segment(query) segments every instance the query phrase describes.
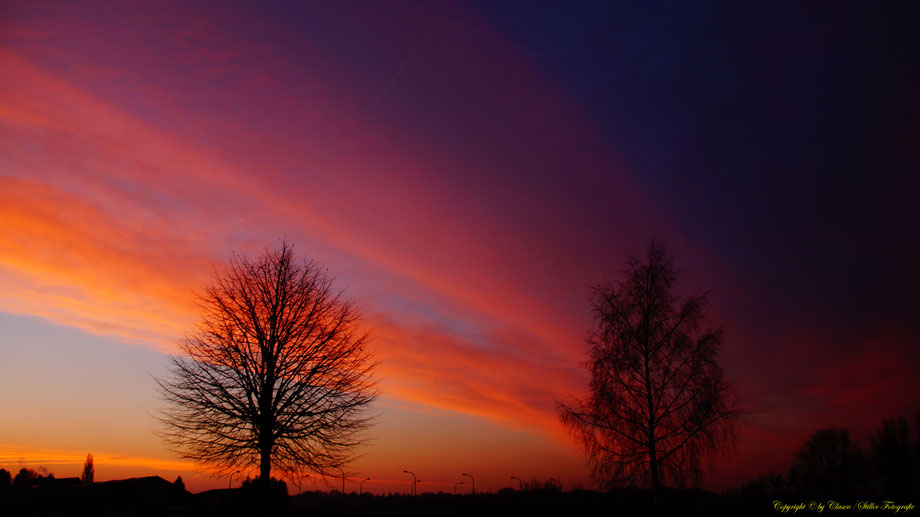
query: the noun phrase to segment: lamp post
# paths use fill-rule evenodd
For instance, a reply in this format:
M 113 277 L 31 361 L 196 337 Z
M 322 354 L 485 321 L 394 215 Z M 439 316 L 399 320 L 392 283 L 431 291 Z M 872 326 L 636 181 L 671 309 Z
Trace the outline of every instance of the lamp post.
M 471 492 L 474 496 L 475 494 L 475 481 L 474 477 L 470 474 L 466 473 L 462 473 L 461 476 L 466 476 L 471 478 Z
M 461 482 L 455 483 L 454 488 L 454 495 L 458 494 L 457 493 L 457 488 L 460 484 L 461 485 L 465 483 L 462 481 Z
M 366 478 L 359 483 L 359 497 L 363 492 L 363 483 L 366 481 L 370 480 L 369 476 L 368 478 Z
M 403 473 L 410 474 L 411 474 L 413 478 L 412 491 L 412 495 L 417 495 L 416 488 L 417 479 L 415 473 L 404 469 Z
M 232 488 L 232 479 L 234 475 L 239 473 L 242 471 L 238 470 L 236 471 L 231 473 L 229 477 L 228 488 Z
M 517 480 L 519 483 L 520 491 L 523 492 L 523 484 L 520 478 L 519 478 L 515 476 L 511 476 L 511 479 Z
M 310 474 L 306 474 L 298 479 L 298 494 L 302 494 L 302 481 L 310 477 Z

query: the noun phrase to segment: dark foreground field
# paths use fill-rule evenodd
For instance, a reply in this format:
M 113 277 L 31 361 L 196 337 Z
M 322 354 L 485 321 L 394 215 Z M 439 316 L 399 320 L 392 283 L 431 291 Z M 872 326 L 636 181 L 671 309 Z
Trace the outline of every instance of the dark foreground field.
M 0 494 L 0 515 L 97 516 L 167 516 L 328 515 L 371 515 L 390 516 L 413 515 L 642 515 L 653 514 L 654 503 L 650 492 L 638 489 L 625 489 L 608 492 L 581 490 L 564 492 L 542 490 L 523 492 L 506 489 L 496 493 L 458 495 L 425 493 L 415 497 L 397 494 L 383 496 L 314 492 L 292 496 L 276 493 L 267 497 L 246 489 L 213 490 L 193 495 L 158 476 L 89 484 L 63 481 Z M 770 498 L 724 496 L 701 490 L 662 490 L 658 500 L 658 513 L 664 515 L 729 515 L 778 514 Z

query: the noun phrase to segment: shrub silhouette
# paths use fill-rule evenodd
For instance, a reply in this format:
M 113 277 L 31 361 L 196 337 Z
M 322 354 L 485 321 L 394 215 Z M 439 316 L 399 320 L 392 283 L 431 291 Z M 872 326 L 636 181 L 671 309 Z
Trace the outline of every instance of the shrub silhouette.
M 738 487 L 728 491 L 728 495 L 736 497 L 751 498 L 761 498 L 769 500 L 774 500 L 785 496 L 788 492 L 788 485 L 786 479 L 781 475 L 773 473 L 769 473 L 757 477 L 745 483 Z
M 286 483 L 282 480 L 274 478 L 270 478 L 268 482 L 264 484 L 258 477 L 245 479 L 241 485 L 240 491 L 246 504 L 254 508 L 257 508 L 263 511 L 267 509 L 277 511 L 286 506 L 288 502 L 288 492 Z

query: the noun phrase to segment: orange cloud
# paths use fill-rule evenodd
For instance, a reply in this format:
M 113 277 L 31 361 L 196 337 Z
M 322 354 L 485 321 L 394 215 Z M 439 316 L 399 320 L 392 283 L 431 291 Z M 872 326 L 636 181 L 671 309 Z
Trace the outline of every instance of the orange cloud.
M 282 130 L 266 134 L 245 126 L 263 107 L 235 106 L 241 116 L 195 110 L 176 78 L 145 82 L 140 93 L 101 88 L 112 76 L 102 65 L 86 63 L 53 72 L 14 52 L 0 49 L 0 66 L 16 79 L 0 84 L 0 151 L 12 168 L 1 178 L 0 215 L 9 230 L 0 237 L 0 276 L 7 287 L 0 296 L 0 310 L 38 316 L 98 333 L 151 344 L 165 350 L 195 319 L 190 292 L 203 285 L 212 266 L 224 263 L 227 249 L 257 250 L 281 232 L 330 256 L 346 258 L 375 285 L 362 289 L 412 300 L 442 318 L 472 329 L 473 338 L 425 321 L 427 317 L 373 306 L 388 391 L 405 400 L 557 433 L 552 401 L 585 386 L 578 369 L 586 272 L 578 264 L 592 243 L 576 246 L 584 231 L 510 185 L 494 185 L 503 190 L 500 206 L 489 206 L 476 186 L 463 179 L 469 173 L 488 175 L 480 159 L 453 160 L 456 150 L 431 147 L 425 135 L 395 132 L 372 114 L 355 112 L 357 103 L 336 88 L 342 77 L 325 80 L 322 55 L 293 92 L 260 66 L 250 71 L 230 55 L 172 55 L 177 63 L 220 65 L 222 72 L 240 77 L 238 95 L 268 92 L 287 110 L 274 121 Z M 580 152 L 594 140 L 558 96 L 498 42 L 490 41 L 495 69 L 505 69 L 518 88 L 489 93 L 499 103 L 514 91 L 511 105 L 534 144 L 553 142 L 567 152 L 551 158 L 557 166 L 606 171 L 611 163 L 601 154 Z M 639 201 L 631 187 L 621 180 L 604 202 L 626 206 Z M 182 39 L 205 31 L 204 39 L 217 49 L 225 43 L 214 27 L 185 27 Z M 137 112 L 137 105 L 183 123 L 171 131 Z M 531 149 L 516 149 L 522 170 L 534 165 Z M 528 229 L 517 226 L 507 214 L 520 210 L 531 220 Z M 458 61 L 472 77 L 480 63 L 467 55 Z M 542 194 L 554 200 L 559 190 L 550 184 Z M 56 49 L 41 47 L 41 55 L 53 55 Z M 533 112 L 532 102 L 546 108 Z
M 568 332 L 543 316 L 538 302 L 516 291 L 515 284 L 504 280 L 486 262 L 517 259 L 472 251 L 482 239 L 504 238 L 500 235 L 479 234 L 489 221 L 473 213 L 463 222 L 453 218 L 448 227 L 416 216 L 412 210 L 394 208 L 385 227 L 345 218 L 333 212 L 321 217 L 299 197 L 301 187 L 277 191 L 210 156 L 206 156 L 138 119 L 44 72 L 9 51 L 0 51 L 0 64 L 17 78 L 0 86 L 0 129 L 14 144 L 3 149 L 16 176 L 0 176 L 0 214 L 7 229 L 0 237 L 0 272 L 6 287 L 0 299 L 0 311 L 37 315 L 94 332 L 152 344 L 164 350 L 195 320 L 190 293 L 205 283 L 210 268 L 223 262 L 209 247 L 235 230 L 279 221 L 270 214 L 281 212 L 298 223 L 306 235 L 319 236 L 381 271 L 409 280 L 401 295 L 420 296 L 437 311 L 454 310 L 473 325 L 486 325 L 485 340 L 524 327 L 551 340 L 527 338 L 527 344 L 503 342 L 490 351 L 463 343 L 447 334 L 389 325 L 381 341 L 395 392 L 412 400 L 485 416 L 545 422 L 549 411 L 546 396 L 560 386 L 572 386 L 570 374 L 552 364 L 563 357 L 552 339 L 566 339 Z M 427 242 L 439 245 L 440 264 L 411 252 Z M 410 156 L 385 154 L 413 169 L 420 167 Z M 369 189 L 352 193 L 361 201 L 377 191 L 372 181 Z M 536 379 L 555 379 L 538 394 Z M 524 359 L 540 355 L 550 357 L 543 365 Z M 514 361 L 516 374 L 501 372 Z M 434 201 L 425 201 L 425 210 L 435 211 Z M 424 344 L 428 357 L 412 348 Z M 394 193 L 401 196 L 405 186 L 395 185 Z M 442 275 L 444 266 L 454 275 Z M 386 147 L 385 141 L 368 146 Z M 44 152 L 29 152 L 38 145 Z
M 530 344 L 538 341 L 534 336 L 518 335 L 511 341 L 491 335 L 481 344 L 454 336 L 442 329 L 412 327 L 388 321 L 375 321 L 376 337 L 380 344 L 381 372 L 386 378 L 386 390 L 392 396 L 438 408 L 471 414 L 529 429 L 538 428 L 543 432 L 562 438 L 555 416 L 554 400 L 562 395 L 581 391 L 585 383 L 580 371 L 553 363 L 553 358 L 529 352 Z
M 211 260 L 200 253 L 189 241 L 167 231 L 168 221 L 141 222 L 109 213 L 86 199 L 39 182 L 0 176 L 0 217 L 7 229 L 0 236 L 0 274 L 5 286 L 0 298 L 0 311 L 41 316 L 57 322 L 76 326 L 101 334 L 112 335 L 153 344 L 165 349 L 191 321 L 194 311 L 188 291 L 190 286 L 199 284 Z

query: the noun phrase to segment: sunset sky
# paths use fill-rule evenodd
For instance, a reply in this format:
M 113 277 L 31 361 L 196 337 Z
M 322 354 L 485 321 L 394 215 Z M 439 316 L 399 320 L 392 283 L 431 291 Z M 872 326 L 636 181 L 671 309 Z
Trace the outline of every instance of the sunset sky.
M 795 450 L 817 427 L 849 427 L 861 443 L 883 418 L 920 413 L 920 234 L 918 226 L 920 85 L 916 6 L 894 2 L 766 3 L 419 2 L 382 0 L 371 2 L 0 2 L 0 468 L 42 467 L 58 476 L 77 476 L 87 451 L 94 453 L 97 481 L 144 475 L 182 476 L 192 491 L 228 485 L 180 461 L 154 434 L 159 401 L 152 378 L 165 374 L 170 351 L 199 318 L 192 297 L 234 253 L 253 257 L 287 239 L 298 254 L 321 262 L 366 314 L 382 376 L 375 441 L 347 471 L 373 492 L 406 491 L 412 470 L 422 480 L 420 491 L 451 490 L 463 471 L 475 475 L 477 491 L 513 486 L 510 477 L 562 480 L 564 487 L 593 487 L 584 458 L 557 421 L 555 400 L 587 392 L 584 338 L 591 325 L 588 286 L 616 278 L 628 251 L 640 252 L 655 237 L 676 256 L 679 295 L 710 293 L 709 324 L 726 329 L 721 361 L 750 415 L 736 452 L 717 463 L 703 485 L 719 491 L 760 473 L 787 470 Z M 303 488 L 327 489 L 321 480 Z

